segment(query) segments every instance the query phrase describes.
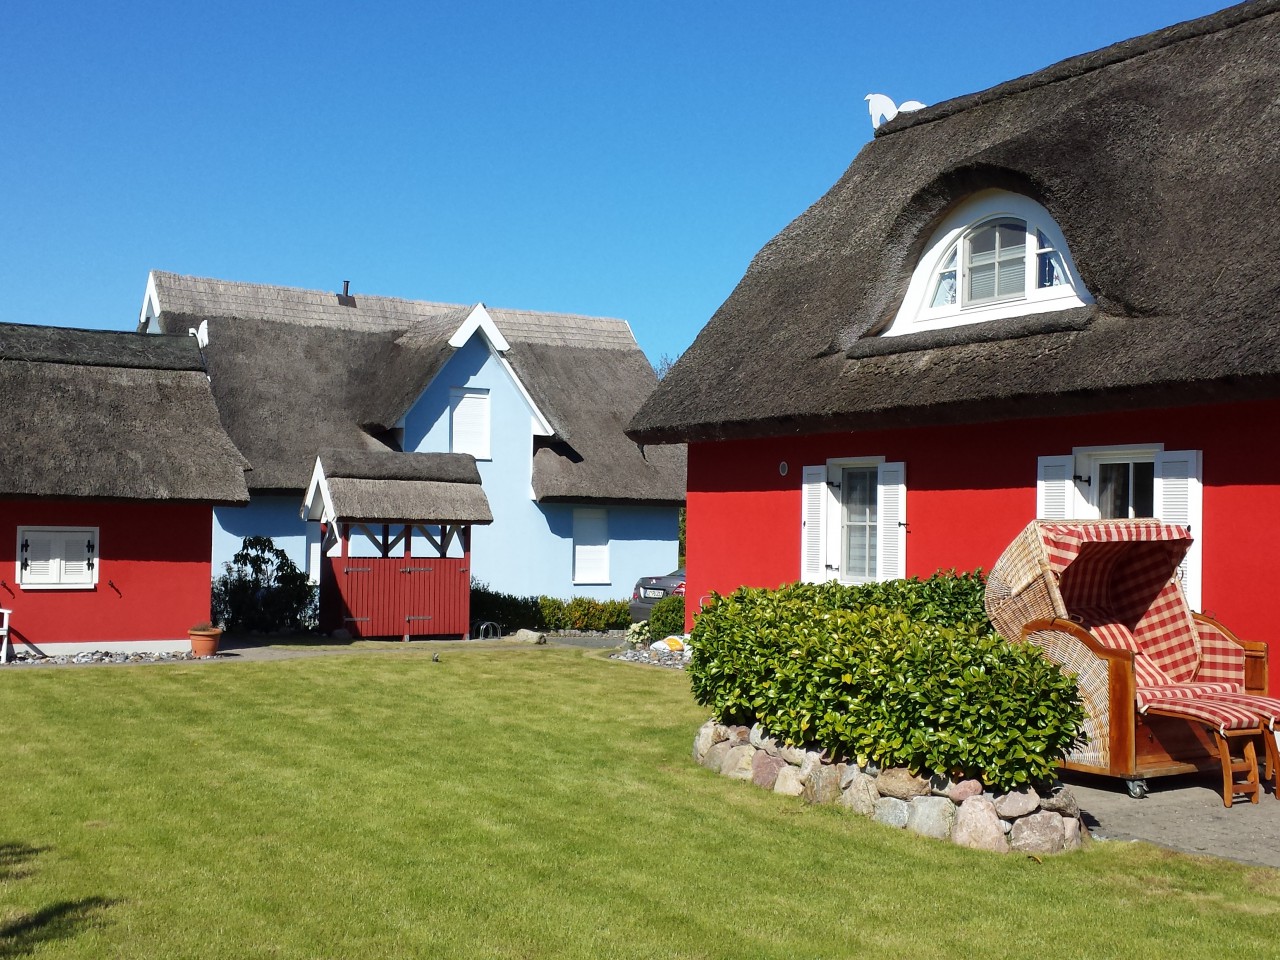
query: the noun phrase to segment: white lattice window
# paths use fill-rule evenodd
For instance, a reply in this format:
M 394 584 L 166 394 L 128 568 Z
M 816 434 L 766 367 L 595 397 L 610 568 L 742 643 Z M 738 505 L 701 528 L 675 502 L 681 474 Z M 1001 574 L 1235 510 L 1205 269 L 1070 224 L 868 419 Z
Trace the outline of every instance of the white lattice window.
M 904 463 L 885 463 L 882 458 L 832 459 L 825 464 L 805 467 L 802 474 L 801 578 L 809 583 L 837 579 L 848 584 L 896 579 L 905 576 L 906 520 L 906 499 Z
M 71 589 L 93 587 L 98 581 L 98 528 L 84 527 L 31 527 L 18 527 L 16 576 L 17 582 L 25 589 Z

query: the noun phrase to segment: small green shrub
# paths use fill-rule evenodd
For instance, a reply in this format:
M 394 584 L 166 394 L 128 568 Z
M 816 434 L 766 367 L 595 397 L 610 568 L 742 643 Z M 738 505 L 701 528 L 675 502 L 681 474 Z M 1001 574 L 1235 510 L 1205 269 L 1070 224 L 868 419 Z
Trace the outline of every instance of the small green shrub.
M 491 590 L 487 584 L 473 578 L 471 582 L 471 623 L 494 622 L 505 632 L 512 632 L 519 629 L 542 630 L 547 629 L 539 597 L 521 596 Z
M 648 621 L 650 643 L 673 635 L 680 636 L 684 635 L 685 615 L 685 598 L 681 595 L 673 595 L 662 598 L 654 604 Z
M 1077 739 L 1084 716 L 1075 683 L 1029 645 L 1008 643 L 993 632 L 981 608 L 981 576 L 945 574 L 928 579 L 856 586 L 795 584 L 775 591 L 743 588 L 728 597 L 715 596 L 696 618 L 689 670 L 694 697 L 727 723 L 760 723 L 773 735 L 795 745 L 810 744 L 840 756 L 928 773 L 976 776 L 992 787 L 1007 789 L 1050 778 L 1056 761 Z
M 614 630 L 623 630 L 631 626 L 629 600 L 612 600 L 604 602 L 605 608 L 605 629 Z
M 556 631 L 568 630 L 569 620 L 566 609 L 566 602 L 558 598 L 543 596 L 538 599 L 546 629 Z
M 306 575 L 270 537 L 245 537 L 240 549 L 212 584 L 211 620 L 229 632 L 252 631 L 265 632 L 310 630 L 315 628 L 318 615 L 318 590 Z

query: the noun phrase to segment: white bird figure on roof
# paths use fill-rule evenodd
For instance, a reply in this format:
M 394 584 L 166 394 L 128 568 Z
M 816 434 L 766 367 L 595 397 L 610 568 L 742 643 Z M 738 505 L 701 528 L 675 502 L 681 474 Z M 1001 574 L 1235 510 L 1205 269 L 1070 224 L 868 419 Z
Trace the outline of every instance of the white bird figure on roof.
M 868 103 L 873 129 L 878 129 L 881 124 L 892 120 L 901 112 L 911 112 L 926 108 L 926 104 L 913 100 L 906 101 L 899 106 L 889 97 L 883 94 L 871 93 L 864 98 Z

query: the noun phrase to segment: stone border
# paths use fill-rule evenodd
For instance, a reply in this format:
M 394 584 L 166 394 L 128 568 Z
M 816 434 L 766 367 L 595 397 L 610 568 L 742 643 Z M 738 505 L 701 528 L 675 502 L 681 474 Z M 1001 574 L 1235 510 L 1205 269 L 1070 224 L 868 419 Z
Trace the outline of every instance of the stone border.
M 1001 794 L 990 793 L 976 780 L 953 781 L 944 777 L 922 778 L 902 768 L 885 769 L 829 760 L 817 751 L 782 745 L 758 726 L 726 726 L 711 719 L 700 728 L 693 742 L 693 760 L 729 778 L 748 781 L 763 789 L 789 796 L 799 796 L 809 803 L 832 803 L 883 824 L 966 847 L 999 853 L 1054 854 L 1078 849 L 1089 838 L 1076 801 L 1068 789 L 1059 785 L 1044 798 L 1032 788 Z

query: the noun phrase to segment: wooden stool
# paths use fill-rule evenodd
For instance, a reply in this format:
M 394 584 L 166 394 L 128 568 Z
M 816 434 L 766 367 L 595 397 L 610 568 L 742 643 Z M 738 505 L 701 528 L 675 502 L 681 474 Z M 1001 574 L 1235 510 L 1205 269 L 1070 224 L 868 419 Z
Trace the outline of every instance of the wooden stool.
M 1213 731 L 1217 745 L 1223 777 L 1223 804 L 1230 809 L 1236 794 L 1250 796 L 1250 802 L 1255 804 L 1259 802 L 1260 785 L 1255 742 L 1258 736 L 1266 734 L 1265 728 L 1261 726 L 1254 728 L 1228 731 L 1224 734 L 1217 730 Z M 1240 758 L 1233 758 L 1231 752 L 1232 740 L 1243 744 Z M 1244 774 L 1244 780 L 1235 779 L 1238 774 Z M 1273 758 L 1268 754 L 1268 766 Z

